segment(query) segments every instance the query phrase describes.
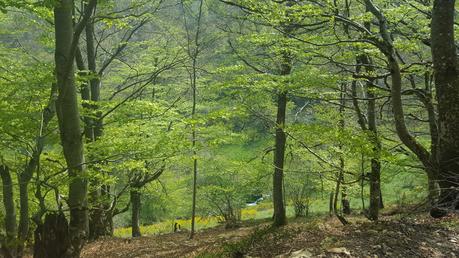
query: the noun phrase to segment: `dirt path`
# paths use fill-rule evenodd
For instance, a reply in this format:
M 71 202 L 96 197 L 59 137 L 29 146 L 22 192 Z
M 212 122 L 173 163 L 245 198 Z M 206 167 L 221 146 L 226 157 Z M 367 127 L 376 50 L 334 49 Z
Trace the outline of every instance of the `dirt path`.
M 250 234 L 254 230 L 250 227 L 243 227 L 233 230 L 226 230 L 221 227 L 198 232 L 192 240 L 189 240 L 189 233 L 185 232 L 175 233 L 132 239 L 114 238 L 104 239 L 85 245 L 81 258 L 110 258 L 121 257 L 125 258 L 136 257 L 194 257 L 202 252 L 213 252 L 226 242 L 235 242 L 240 240 Z
M 269 229 L 267 223 L 261 223 L 256 226 L 248 226 L 230 230 L 219 228 L 210 229 L 197 233 L 194 240 L 188 240 L 188 233 L 177 233 L 134 239 L 104 239 L 87 245 L 82 253 L 82 258 L 121 257 L 231 257 L 368 257 L 449 257 L 459 257 L 459 216 L 452 216 L 439 220 L 430 219 L 426 214 L 407 218 L 385 217 L 379 222 L 373 223 L 358 217 L 350 218 L 352 224 L 344 226 L 334 219 L 299 220 L 293 221 L 285 227 L 275 230 Z

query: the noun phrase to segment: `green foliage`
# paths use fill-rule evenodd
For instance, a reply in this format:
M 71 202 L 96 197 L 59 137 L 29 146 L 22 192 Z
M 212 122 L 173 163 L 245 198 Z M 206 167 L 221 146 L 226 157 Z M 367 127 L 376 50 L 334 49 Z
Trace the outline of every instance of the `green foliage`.
M 307 204 L 312 212 L 327 212 L 328 194 L 334 190 L 340 169 L 340 157 L 344 160 L 344 181 L 349 183 L 347 190 L 354 208 L 360 206 L 360 176 L 370 171 L 370 159 L 378 155 L 382 165 L 383 197 L 391 204 L 421 202 L 426 194 L 426 179 L 416 156 L 404 148 L 394 131 L 389 94 L 391 85 L 384 55 L 370 40 L 379 40 L 377 26 L 370 26 L 370 36 L 355 27 L 376 21 L 361 3 L 353 3 L 347 11 L 345 1 L 291 2 L 290 6 L 281 1 L 242 0 L 233 2 L 244 9 L 209 0 L 205 1 L 199 40 L 195 42 L 190 32 L 197 29 L 196 13 L 198 6 L 196 1 L 184 1 L 184 5 L 172 5 L 166 1 L 127 1 L 100 0 L 94 21 L 97 46 L 96 67 L 106 69 L 100 72 L 77 71 L 79 88 L 95 78 L 101 81 L 101 101 L 80 100 L 81 117 L 98 120 L 103 115 L 103 135 L 95 141 L 87 140 L 85 149 L 91 192 L 107 185 L 111 187 L 110 199 L 117 196 L 115 209 L 121 209 L 128 204 L 128 192 L 135 182 L 161 172 L 161 176 L 141 185 L 142 201 L 141 219 L 144 224 L 161 223 L 141 228 L 147 232 L 169 232 L 171 221 L 182 218 L 183 226 L 187 225 L 191 210 L 192 166 L 194 158 L 198 160 L 198 215 L 202 220 L 209 219 L 212 226 L 219 220 L 237 217 L 239 212 L 246 218 L 271 217 L 270 198 L 254 208 L 245 208 L 249 195 L 271 195 L 272 160 L 276 110 L 276 92 L 288 91 L 287 122 L 281 126 L 288 134 L 285 167 L 285 190 L 290 214 L 295 203 Z M 19 175 L 29 160 L 42 125 L 42 113 L 49 100 L 51 86 L 54 82 L 52 10 L 55 1 L 21 1 L 1 0 L 0 5 L 0 20 L 0 159 Z M 395 2 L 376 0 L 387 18 L 401 65 L 405 94 L 403 98 L 408 127 L 422 145 L 428 147 L 431 143 L 425 107 L 409 90 L 416 88 L 424 94 L 435 96 L 431 83 L 430 49 L 424 42 L 429 39 L 430 6 L 411 0 L 402 5 Z M 46 136 L 44 150 L 30 190 L 30 197 L 41 187 L 48 210 L 57 210 L 60 204 L 65 208 L 68 178 L 60 144 L 57 123 L 54 119 Z M 368 107 L 365 85 L 369 80 L 376 86 L 368 91 L 376 95 L 377 124 L 381 141 L 381 153 L 377 154 L 370 138 L 375 135 L 359 127 L 350 88 L 355 81 L 358 105 L 366 118 Z M 192 102 L 190 79 L 193 64 L 189 51 L 199 49 L 196 61 L 196 113 L 191 116 Z M 228 247 L 228 253 L 244 252 L 253 241 L 268 231 L 264 229 L 244 242 Z M 364 53 L 373 60 L 372 69 L 355 71 L 355 60 Z M 292 72 L 287 75 L 281 74 L 285 56 L 292 60 Z M 130 218 L 124 213 L 116 221 L 116 226 L 128 226 Z M 86 62 L 84 36 L 79 46 Z M 364 181 L 363 198 L 368 199 L 368 184 Z M 36 200 L 30 198 L 32 211 L 39 209 Z M 192 146 L 191 132 L 196 131 L 196 145 Z M 116 234 L 124 236 L 129 229 L 120 229 Z

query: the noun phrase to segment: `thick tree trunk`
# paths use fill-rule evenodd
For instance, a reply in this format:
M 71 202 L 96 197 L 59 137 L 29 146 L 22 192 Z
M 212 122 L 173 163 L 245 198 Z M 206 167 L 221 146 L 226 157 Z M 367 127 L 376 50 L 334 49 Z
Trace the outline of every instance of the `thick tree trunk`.
M 70 219 L 69 230 L 71 242 L 71 246 L 67 251 L 65 257 L 78 257 L 86 239 L 88 227 L 87 221 L 87 180 L 85 171 L 83 149 L 83 141 L 81 132 L 80 121 L 79 106 L 75 84 L 74 69 L 74 59 L 78 37 L 74 38 L 73 9 L 73 0 L 62 0 L 57 2 L 54 10 L 55 22 L 55 31 L 56 47 L 55 54 L 56 72 L 58 91 L 58 98 L 56 104 L 56 111 L 58 118 L 61 140 L 70 180 L 69 185 L 69 192 L 68 203 L 70 211 Z
M 284 163 L 285 153 L 286 139 L 286 135 L 284 131 L 286 114 L 287 98 L 287 92 L 284 91 L 279 93 L 278 92 L 277 109 L 276 129 L 275 142 L 274 163 L 273 186 L 273 197 L 274 215 L 273 213 L 274 220 L 273 224 L 276 226 L 286 225 L 287 221 L 284 201 L 283 182 Z
M 438 205 L 443 208 L 454 209 L 459 209 L 459 106 L 459 73 L 454 31 L 455 8 L 455 0 L 435 0 L 432 12 L 431 35 L 431 47 L 433 60 L 436 94 L 438 104 L 439 148 L 438 154 L 439 168 L 439 184 L 441 188 L 441 193 Z
M 13 184 L 10 172 L 8 167 L 4 165 L 0 165 L 0 175 L 2 180 L 3 196 L 3 203 L 5 210 L 4 226 L 6 233 L 6 239 L 3 240 L 1 244 L 3 253 L 6 258 L 10 258 L 16 257 L 16 240 L 18 233 L 16 221 L 16 213 L 14 199 L 13 188 Z
M 141 195 L 139 191 L 139 189 L 132 189 L 130 192 L 130 199 L 132 207 L 131 220 L 132 233 L 132 237 L 139 237 L 141 236 L 140 227 L 140 219 L 141 199 Z
M 43 224 L 38 226 L 35 231 L 34 258 L 57 258 L 68 257 L 67 253 L 71 246 L 68 224 L 67 220 L 65 216 L 62 212 L 57 213 L 48 213 L 46 216 Z

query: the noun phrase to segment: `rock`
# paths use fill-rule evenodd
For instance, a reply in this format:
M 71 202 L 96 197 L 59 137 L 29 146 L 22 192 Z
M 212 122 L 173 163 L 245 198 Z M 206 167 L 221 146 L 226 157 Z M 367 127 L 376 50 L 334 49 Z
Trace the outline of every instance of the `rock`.
M 370 235 L 371 234 L 378 235 L 379 233 L 377 230 L 371 229 L 367 231 Z
M 335 254 L 342 254 L 347 256 L 351 256 L 350 252 L 345 248 L 343 247 L 337 247 L 335 248 L 331 248 L 327 250 L 328 253 Z
M 313 257 L 313 255 L 309 250 L 305 249 L 303 249 L 293 252 L 292 253 L 289 257 L 292 258 L 306 258 Z
M 371 247 L 373 247 L 373 249 L 382 249 L 382 246 L 380 245 L 375 245 Z

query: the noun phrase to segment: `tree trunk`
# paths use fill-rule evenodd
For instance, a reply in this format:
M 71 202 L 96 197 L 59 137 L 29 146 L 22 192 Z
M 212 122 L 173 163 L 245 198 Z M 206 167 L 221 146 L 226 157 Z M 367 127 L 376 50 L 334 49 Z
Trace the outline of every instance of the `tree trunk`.
M 99 109 L 98 103 L 100 100 L 100 79 L 97 70 L 95 49 L 94 28 L 94 23 L 90 21 L 85 28 L 86 36 L 86 45 L 88 65 L 88 70 L 91 72 L 90 89 L 88 97 L 91 101 L 89 108 L 93 110 L 96 118 L 90 119 L 89 124 L 84 127 L 89 127 L 89 128 L 92 138 L 88 139 L 88 140 L 93 142 L 98 140 L 103 135 L 103 126 L 102 115 Z M 110 190 L 109 186 L 104 185 L 100 186 L 100 182 L 95 182 L 94 190 L 90 193 L 93 208 L 90 213 L 89 225 L 90 231 L 89 238 L 93 240 L 98 238 L 101 236 L 110 236 L 112 231 L 111 228 L 112 218 L 108 213 L 108 209 L 110 205 L 109 201 L 110 199 L 107 200 L 108 193 L 102 192 L 105 190 Z
M 23 248 L 24 248 L 24 244 L 27 240 L 29 232 L 29 226 L 30 222 L 29 215 L 29 199 L 28 186 L 33 174 L 33 169 L 35 169 L 35 159 L 39 157 L 33 157 L 31 161 L 30 160 L 28 166 L 24 172 L 19 175 L 19 181 L 20 203 L 20 211 L 18 233 L 18 251 L 19 255 L 17 256 L 22 256 Z
M 200 45 L 201 33 L 201 20 L 203 16 L 203 12 L 204 0 L 200 0 L 199 5 L 196 21 L 197 26 L 194 35 L 194 39 L 188 38 L 188 54 L 192 61 L 192 70 L 190 74 L 190 81 L 192 93 L 192 107 L 191 118 L 195 119 L 196 114 L 197 98 L 197 89 L 198 67 L 198 57 L 201 49 Z M 195 226 L 197 191 L 198 164 L 196 147 L 197 139 L 197 131 L 196 124 L 192 124 L 192 142 L 193 164 L 193 178 L 191 222 L 191 228 L 189 238 L 192 239 L 195 233 Z M 188 34 L 190 33 L 189 29 L 186 24 L 186 18 L 185 21 L 185 26 Z M 191 43 L 193 43 L 193 50 L 191 47 Z M 182 9 L 184 6 L 182 1 L 182 3 Z M 184 11 L 184 15 L 186 15 L 185 12 L 185 8 Z
M 342 193 L 342 197 L 346 198 L 346 194 L 343 195 L 343 192 L 345 192 L 344 188 L 340 185 L 345 183 L 344 173 L 345 167 L 345 162 L 344 155 L 341 153 L 339 157 L 340 164 L 338 173 L 334 199 L 333 208 L 335 216 L 339 219 L 342 224 L 346 225 L 348 223 L 344 217 L 339 211 L 338 206 L 338 201 L 339 193 Z M 347 85 L 343 83 L 340 88 L 341 93 L 340 96 L 340 106 L 339 110 L 340 118 L 339 116 L 338 126 L 341 134 L 345 129 L 345 119 L 344 115 L 346 104 L 345 94 L 347 87 Z M 343 148 L 343 143 L 339 141 L 339 149 L 342 150 Z M 342 199 L 342 203 L 345 203 L 345 199 Z M 344 211 L 344 207 L 343 208 Z
M 332 192 L 330 192 L 329 197 L 329 216 L 332 217 L 334 213 L 334 193 Z
M 372 220 L 378 220 L 379 210 L 382 206 L 380 175 L 381 166 L 380 162 L 381 150 L 381 143 L 378 134 L 376 114 L 376 96 L 374 93 L 374 88 L 372 85 L 372 81 L 367 82 L 365 89 L 365 96 L 368 100 L 367 102 L 368 106 L 367 111 L 367 123 L 360 109 L 358 102 L 357 95 L 356 82 L 354 81 L 352 85 L 353 104 L 357 114 L 359 124 L 362 130 L 367 131 L 369 140 L 373 146 L 372 150 L 373 150 L 371 161 L 371 170 L 369 178 L 370 184 L 370 201 L 368 218 Z M 370 65 L 372 61 L 367 55 L 362 55 L 357 58 L 357 64 L 356 73 L 359 73 L 361 69 L 361 65 L 365 65 L 366 69 L 366 72 L 370 73 L 374 72 Z M 370 30 L 370 24 L 366 22 L 365 26 Z M 362 193 L 363 191 L 363 181 L 362 182 Z M 364 180 L 363 175 L 362 180 Z
M 0 175 L 2 180 L 3 192 L 3 203 L 5 210 L 4 226 L 6 233 L 6 239 L 1 242 L 2 250 L 6 258 L 10 258 L 16 257 L 16 239 L 18 234 L 16 220 L 16 212 L 15 208 L 13 188 L 13 184 L 9 169 L 6 165 L 0 165 Z
M 386 57 L 391 76 L 391 91 L 392 105 L 396 130 L 397 134 L 404 145 L 408 147 L 418 158 L 422 163 L 430 180 L 437 177 L 430 174 L 435 171 L 437 166 L 436 157 L 431 153 L 411 135 L 406 125 L 402 100 L 402 77 L 399 62 L 398 64 L 397 56 L 388 27 L 387 20 L 381 11 L 375 6 L 371 0 L 365 0 L 366 7 L 378 20 L 380 24 L 379 31 L 382 41 L 378 44 L 378 48 Z M 455 47 L 451 47 L 454 43 L 454 38 L 453 23 L 450 24 L 451 33 L 448 35 L 442 32 L 435 34 L 434 17 L 432 20 L 432 55 L 435 56 L 434 51 L 434 44 L 450 44 L 449 49 L 453 49 L 454 53 L 440 53 L 438 57 L 450 57 L 455 60 Z M 442 23 L 449 19 L 443 19 L 443 13 L 439 13 L 436 22 L 440 24 L 438 28 L 442 29 L 446 25 Z M 455 1 L 449 1 L 445 6 L 450 5 L 448 8 L 452 8 L 449 20 L 454 20 L 454 2 L 451 7 L 450 2 Z M 435 149 L 436 139 L 436 134 L 431 134 L 432 144 L 431 149 Z M 432 120 L 434 112 L 428 107 L 429 119 Z M 435 128 L 431 126 L 433 121 L 430 121 L 430 132 L 435 132 Z M 459 109 L 455 109 L 452 105 L 452 114 L 457 113 Z M 447 37 L 452 37 L 452 42 L 446 43 L 441 42 L 448 41 Z M 434 186 L 435 182 L 429 182 L 429 186 Z M 454 92 L 447 93 L 454 97 Z M 459 107 L 457 100 L 454 106 Z M 435 72 L 436 76 L 439 77 L 439 73 Z M 434 56 L 434 71 L 435 69 L 435 58 Z M 442 45 L 438 49 L 444 49 Z M 445 1 L 435 1 L 439 3 Z M 438 89 L 437 91 L 437 99 L 438 97 Z M 457 126 L 457 124 L 452 127 Z
M 92 104 L 92 108 L 95 112 L 96 117 L 93 121 L 93 125 L 94 141 L 101 137 L 103 132 L 103 122 L 101 118 L 101 113 L 99 109 L 98 103 L 96 103 L 100 101 L 100 80 L 99 76 L 101 76 L 97 73 L 96 58 L 95 50 L 94 29 L 94 23 L 87 23 L 86 30 L 87 53 L 88 63 L 88 68 L 91 73 L 92 77 L 90 81 L 90 89 L 91 95 L 90 93 Z
M 130 192 L 130 199 L 132 207 L 131 220 L 132 233 L 132 237 L 139 237 L 141 236 L 140 227 L 140 217 L 141 199 L 141 195 L 139 191 L 139 189 L 132 189 Z
M 43 224 L 38 226 L 35 231 L 34 258 L 55 258 L 68 257 L 67 253 L 70 248 L 71 244 L 70 240 L 68 224 L 67 220 L 65 216 L 61 211 L 57 213 L 48 213 L 46 216 Z
M 381 196 L 380 175 L 381 166 L 379 158 L 381 151 L 381 145 L 378 134 L 376 116 L 376 104 L 375 95 L 373 92 L 374 89 L 368 84 L 367 96 L 368 100 L 368 126 L 370 137 L 371 142 L 373 146 L 373 153 L 371 161 L 370 184 L 370 193 L 369 216 L 370 220 L 378 220 L 379 212 L 381 201 L 380 194 Z
M 285 207 L 284 188 L 284 183 L 283 179 L 284 175 L 284 166 L 286 142 L 286 134 L 284 130 L 285 127 L 287 107 L 287 90 L 281 88 L 277 94 L 277 109 L 275 133 L 275 143 L 274 158 L 273 162 L 274 166 L 273 183 L 273 202 L 274 210 L 273 219 L 274 217 L 273 226 L 281 226 L 286 224 L 287 220 Z M 290 75 L 292 70 L 292 59 L 291 55 L 288 51 L 284 50 L 282 57 L 280 68 L 280 75 L 285 76 Z M 285 30 L 287 34 L 283 36 L 289 37 L 288 36 L 292 29 L 286 26 Z M 288 84 L 288 81 L 283 82 Z
M 193 150 L 193 156 L 194 154 L 193 163 L 193 171 L 192 200 L 191 224 L 190 237 L 191 240 L 194 236 L 195 232 L 195 225 L 196 209 L 197 189 L 198 163 L 196 156 L 197 154 L 195 150 Z M 195 143 L 196 143 L 195 139 L 196 135 L 195 129 L 193 129 L 193 135 L 192 133 L 193 141 L 193 148 L 195 147 Z
M 273 186 L 273 197 L 274 215 L 273 213 L 274 220 L 273 224 L 276 226 L 281 226 L 286 224 L 287 222 L 283 193 L 283 181 L 284 163 L 285 153 L 286 139 L 286 135 L 284 131 L 286 114 L 287 96 L 287 92 L 284 91 L 279 93 L 278 92 L 277 109 L 276 129 L 275 142 L 274 163 Z
M 378 220 L 379 215 L 380 201 L 380 172 L 379 174 L 380 168 L 380 164 L 378 160 L 372 159 L 371 162 L 371 167 L 372 167 L 370 175 L 370 198 L 369 211 L 368 216 L 370 220 Z
M 350 201 L 349 200 L 347 197 L 347 189 L 344 187 L 342 187 L 341 196 L 341 202 L 342 206 L 343 214 L 348 215 L 352 214 L 351 213 Z
M 440 198 L 438 203 L 440 207 L 450 209 L 459 209 L 459 149 L 459 77 L 458 64 L 454 33 L 455 5 L 455 0 L 435 0 L 432 12 L 431 35 L 431 46 L 433 61 L 436 95 L 438 104 L 439 148 L 438 154 L 439 168 L 439 184 L 441 188 Z
M 83 146 L 83 141 L 81 132 L 80 121 L 79 106 L 74 74 L 74 58 L 79 35 L 74 38 L 73 10 L 73 0 L 59 0 L 54 8 L 55 40 L 56 48 L 55 52 L 56 74 L 58 90 L 58 98 L 56 104 L 56 109 L 59 125 L 61 141 L 70 179 L 68 203 L 70 211 L 70 219 L 69 230 L 71 242 L 71 246 L 67 251 L 65 257 L 79 257 L 82 248 L 85 242 L 88 227 L 87 222 L 87 182 L 84 163 Z

